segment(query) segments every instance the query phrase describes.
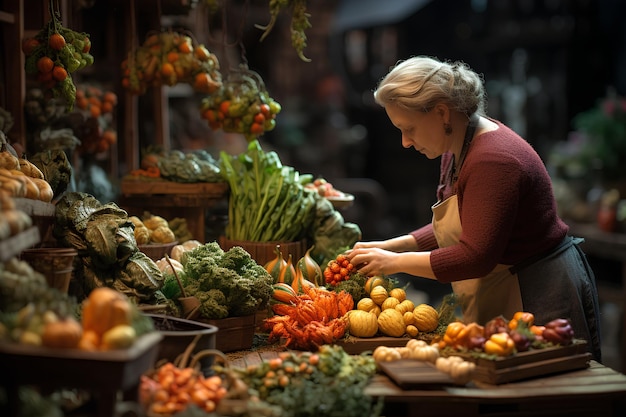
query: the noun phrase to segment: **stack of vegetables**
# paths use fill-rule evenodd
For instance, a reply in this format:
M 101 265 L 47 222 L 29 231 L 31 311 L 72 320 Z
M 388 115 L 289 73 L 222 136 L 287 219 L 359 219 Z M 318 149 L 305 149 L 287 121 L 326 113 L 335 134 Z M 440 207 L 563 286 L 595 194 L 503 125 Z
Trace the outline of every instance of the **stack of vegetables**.
M 260 76 L 256 73 L 246 68 L 242 68 L 238 71 L 234 71 L 229 74 L 222 86 L 202 100 L 200 107 L 201 116 L 208 121 L 209 126 L 214 130 L 221 129 L 226 132 L 243 134 L 249 142 L 267 131 L 273 130 L 276 124 L 275 117 L 281 110 L 281 105 L 269 95 Z
M 320 263 L 351 246 L 362 237 L 358 225 L 345 221 L 328 200 L 322 197 L 315 191 L 304 186 L 314 180 L 311 174 L 301 174 L 292 167 L 283 165 L 275 151 L 263 151 L 258 140 L 252 140 L 244 153 L 232 156 L 222 152 L 220 156 L 221 174 L 230 187 L 228 221 L 225 231 L 225 238 L 235 241 L 268 242 L 293 242 L 306 238 L 315 246 L 314 255 Z
M 88 193 L 68 192 L 63 195 L 56 204 L 55 221 L 52 232 L 61 246 L 77 249 L 78 255 L 74 270 L 74 279 L 77 284 L 74 289 L 75 294 L 80 300 L 97 287 L 111 287 L 124 294 L 138 304 L 157 304 L 165 299 L 160 289 L 163 284 L 163 276 L 153 260 L 139 250 L 134 235 L 134 227 L 126 211 L 120 208 L 113 202 L 104 204 Z
M 442 338 L 438 343 L 439 350 L 449 354 L 460 353 L 468 353 L 476 356 L 491 358 L 509 356 L 519 352 L 559 345 L 566 346 L 573 343 L 575 335 L 569 320 L 565 318 L 556 318 L 543 325 L 536 324 L 534 315 L 530 312 L 520 311 L 515 313 L 513 317 L 509 319 L 502 316 L 494 317 L 483 326 L 474 322 L 466 324 L 458 321 L 449 323 Z
M 47 202 L 51 202 L 54 195 L 52 188 L 49 183 L 45 180 L 43 172 L 34 164 L 24 157 L 18 157 L 9 151 L 3 143 L 0 147 L 0 189 L 5 194 L 14 197 L 20 197 Z
M 171 86 L 181 83 L 187 83 L 197 92 L 211 94 L 221 86 L 221 74 L 219 70 L 219 62 L 215 54 L 211 53 L 204 45 L 195 43 L 190 36 L 174 31 L 166 31 L 158 33 L 151 33 L 142 45 L 129 53 L 127 59 L 123 61 L 122 66 L 123 72 L 122 85 L 130 92 L 134 94 L 144 94 L 150 86 L 166 85 Z
M 272 276 L 251 257 L 249 253 L 239 246 L 233 247 L 224 252 L 216 241 L 204 244 L 190 246 L 188 250 L 184 250 L 178 259 L 174 258 L 172 264 L 174 270 L 166 274 L 162 291 L 178 310 L 174 314 L 180 316 L 181 305 L 178 300 L 184 295 L 190 297 L 196 297 L 200 301 L 199 314 L 199 319 L 219 319 L 252 315 L 268 306 L 272 293 Z
M 76 299 L 54 288 L 49 287 L 44 276 L 35 270 L 27 263 L 15 257 L 0 265 L 0 303 L 4 306 L 0 315 L 0 340 L 17 343 L 63 349 L 71 348 L 92 351 L 123 349 L 130 347 L 139 336 L 154 329 L 152 322 L 140 313 L 126 296 L 110 288 L 103 287 L 93 290 L 81 304 L 76 304 Z

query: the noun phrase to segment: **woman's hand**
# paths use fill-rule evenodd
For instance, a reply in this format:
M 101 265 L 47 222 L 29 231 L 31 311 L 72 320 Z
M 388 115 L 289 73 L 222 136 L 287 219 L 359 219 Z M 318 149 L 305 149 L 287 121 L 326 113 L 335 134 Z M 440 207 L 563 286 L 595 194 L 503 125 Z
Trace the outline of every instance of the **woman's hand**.
M 401 272 L 396 270 L 396 260 L 399 254 L 376 247 L 369 246 L 372 242 L 360 242 L 355 244 L 353 249 L 345 253 L 349 260 L 356 268 L 358 272 L 367 276 L 382 275 L 386 275 Z

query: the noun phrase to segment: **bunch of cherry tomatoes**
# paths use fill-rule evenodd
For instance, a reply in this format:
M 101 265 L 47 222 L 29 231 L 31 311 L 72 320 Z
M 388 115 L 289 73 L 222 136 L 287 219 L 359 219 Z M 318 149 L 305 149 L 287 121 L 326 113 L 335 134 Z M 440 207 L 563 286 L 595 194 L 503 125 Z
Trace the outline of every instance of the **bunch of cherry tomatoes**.
M 211 129 L 216 130 L 221 129 L 226 132 L 243 134 L 247 140 L 252 140 L 267 131 L 273 130 L 276 124 L 275 117 L 281 110 L 281 105 L 271 97 L 265 89 L 262 82 L 257 74 L 246 69 L 239 71 L 231 72 L 220 89 L 203 99 L 200 106 L 201 116 L 206 119 Z
M 73 108 L 76 95 L 76 89 L 70 74 L 93 64 L 95 58 L 90 54 L 91 44 L 88 34 L 76 32 L 62 25 L 57 14 L 52 12 L 52 17 L 46 26 L 39 31 L 34 37 L 24 39 L 22 43 L 22 50 L 25 55 L 25 70 L 27 74 L 36 76 L 40 84 L 46 89 L 52 90 L 55 97 L 61 97 L 65 99 L 69 109 Z

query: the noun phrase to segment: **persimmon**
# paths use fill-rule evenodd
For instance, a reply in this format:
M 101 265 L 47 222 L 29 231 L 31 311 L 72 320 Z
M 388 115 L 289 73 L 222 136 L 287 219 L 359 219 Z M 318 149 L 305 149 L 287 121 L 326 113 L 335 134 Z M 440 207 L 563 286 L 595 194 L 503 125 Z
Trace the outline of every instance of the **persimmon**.
M 194 48 L 194 53 L 195 57 L 201 61 L 207 61 L 210 57 L 210 53 L 206 47 L 202 45 L 199 45 Z
M 219 84 L 214 81 L 208 73 L 201 72 L 195 75 L 194 82 L 194 87 L 197 91 L 209 94 L 213 93 L 217 89 Z
M 108 129 L 103 132 L 101 139 L 110 145 L 111 145 L 117 142 L 117 132 L 113 130 L 109 129 Z
M 175 72 L 175 70 L 172 64 L 168 62 L 165 62 L 161 67 L 161 74 L 164 76 L 168 77 L 174 74 Z
M 52 59 L 46 56 L 42 56 L 37 62 L 37 67 L 40 73 L 47 73 L 52 71 L 55 65 Z
M 114 105 L 112 102 L 108 101 L 103 101 L 101 107 L 102 113 L 112 113 L 114 106 Z
M 192 46 L 190 41 L 186 40 L 178 45 L 178 51 L 184 54 L 188 54 L 192 52 Z
M 91 104 L 89 107 L 89 109 L 91 117 L 96 118 L 100 116 L 102 114 L 101 107 L 97 105 Z
M 66 79 L 68 75 L 67 70 L 61 66 L 55 66 L 53 69 L 52 74 L 53 78 L 58 81 L 62 81 Z
M 174 51 L 170 51 L 167 55 L 167 61 L 171 63 L 173 63 L 179 60 L 179 55 L 178 53 Z
M 83 96 L 79 97 L 77 94 L 76 101 L 76 105 L 79 109 L 84 110 L 86 110 L 88 106 L 88 100 Z
M 59 51 L 65 47 L 66 45 L 66 41 L 64 37 L 61 34 L 57 33 L 53 33 L 49 38 L 48 45 L 53 49 Z
M 35 48 L 37 48 L 40 44 L 40 42 L 35 38 L 28 38 L 23 40 L 22 45 L 22 50 L 26 56 L 31 55 Z

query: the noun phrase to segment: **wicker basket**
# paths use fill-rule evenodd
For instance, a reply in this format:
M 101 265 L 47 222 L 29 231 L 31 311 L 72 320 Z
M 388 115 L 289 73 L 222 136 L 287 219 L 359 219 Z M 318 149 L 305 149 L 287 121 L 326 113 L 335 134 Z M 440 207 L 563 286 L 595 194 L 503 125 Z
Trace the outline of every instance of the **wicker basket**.
M 55 288 L 64 293 L 68 292 L 70 282 L 72 277 L 74 260 L 77 254 L 76 250 L 72 248 L 36 248 L 34 249 L 27 249 L 22 252 L 20 258 L 31 265 L 33 269 L 43 274 L 51 288 Z
M 166 254 L 169 256 L 173 247 L 179 243 L 177 241 L 169 243 L 159 244 L 138 245 L 139 250 L 151 259 L 155 261 L 162 259 Z

